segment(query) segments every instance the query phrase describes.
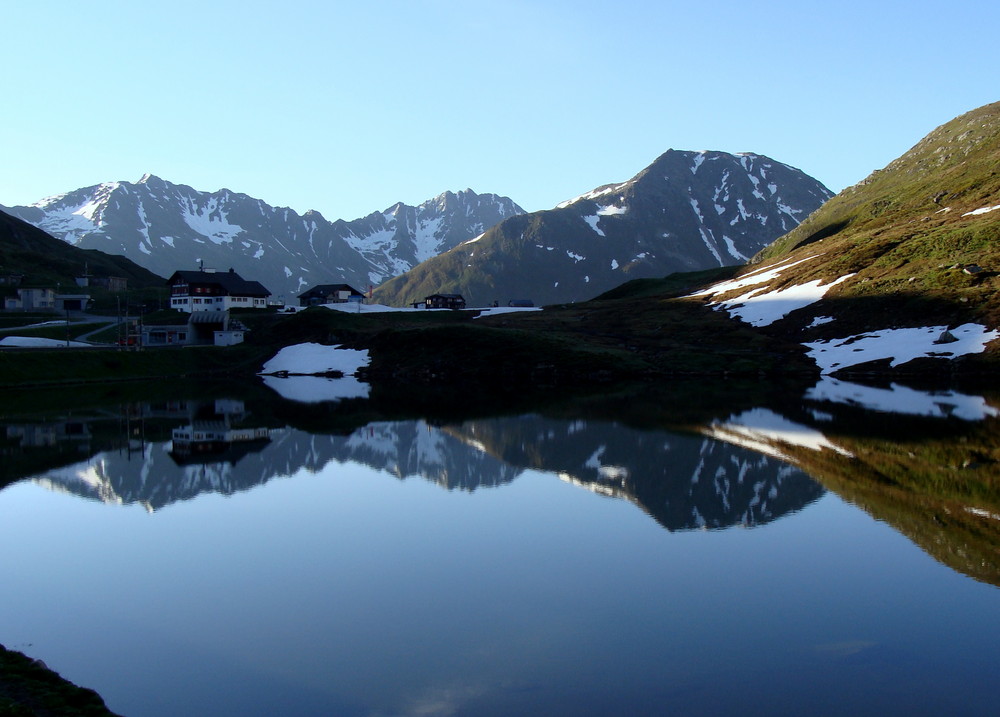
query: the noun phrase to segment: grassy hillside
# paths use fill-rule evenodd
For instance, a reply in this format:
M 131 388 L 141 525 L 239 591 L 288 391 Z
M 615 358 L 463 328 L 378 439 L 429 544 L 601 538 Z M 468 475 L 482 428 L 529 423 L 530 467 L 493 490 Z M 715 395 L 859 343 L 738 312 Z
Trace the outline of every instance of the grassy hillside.
M 774 288 L 817 279 L 832 279 L 852 272 L 856 275 L 835 289 L 823 310 L 839 320 L 840 326 L 829 325 L 825 333 L 907 326 L 974 321 L 993 327 L 1000 326 L 1000 298 L 997 293 L 1000 261 L 1000 211 L 983 211 L 1000 205 L 1000 102 L 967 113 L 933 131 L 902 157 L 836 196 L 794 230 L 753 258 L 756 265 L 820 255 L 820 259 L 784 272 Z
M 110 255 L 94 250 L 83 250 L 72 246 L 19 219 L 0 211 L 0 276 L 23 275 L 23 286 L 59 287 L 68 294 L 79 291 L 74 279 L 86 271 L 95 278 L 114 276 L 127 278 L 129 290 L 149 302 L 155 301 L 161 293 L 165 297 L 165 280 L 123 257 Z M 111 307 L 107 292 L 96 287 L 90 287 L 89 291 L 96 300 Z M 9 294 L 13 291 L 10 287 L 0 287 Z

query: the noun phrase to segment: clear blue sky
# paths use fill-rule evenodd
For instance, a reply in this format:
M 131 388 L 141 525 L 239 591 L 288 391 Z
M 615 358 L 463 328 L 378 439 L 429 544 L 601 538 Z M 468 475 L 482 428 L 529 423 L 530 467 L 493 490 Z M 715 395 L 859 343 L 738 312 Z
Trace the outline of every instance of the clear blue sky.
M 926 0 L 822 3 L 805 1 L 745 2 L 502 0 L 317 1 L 177 0 L 169 2 L 4 2 L 0 56 L 4 105 L 0 126 L 3 152 L 0 204 L 17 205 L 105 181 L 137 181 L 145 171 L 207 192 L 227 187 L 300 212 L 316 208 L 329 219 L 352 219 L 401 201 L 414 204 L 450 189 L 505 194 L 530 211 L 546 208 L 601 184 L 626 180 L 669 148 L 760 153 L 804 170 L 837 192 L 900 155 L 935 127 L 968 110 L 1000 99 L 1000 3 L 984 0 L 959 5 Z

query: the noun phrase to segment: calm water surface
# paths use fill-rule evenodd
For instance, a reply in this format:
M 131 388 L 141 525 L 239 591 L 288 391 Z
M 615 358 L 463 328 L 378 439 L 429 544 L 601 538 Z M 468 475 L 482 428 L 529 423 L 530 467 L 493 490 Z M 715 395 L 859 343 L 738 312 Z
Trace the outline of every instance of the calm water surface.
M 739 434 L 751 446 L 782 420 L 796 427 L 785 455 L 816 454 L 832 465 L 857 466 L 857 438 L 821 434 L 836 447 L 804 447 L 832 418 L 836 406 L 807 407 L 817 422 L 768 410 L 685 431 L 628 427 L 613 420 L 545 418 L 536 414 L 455 422 L 381 421 L 334 433 L 296 428 L 231 396 L 225 400 L 122 407 L 85 414 L 8 417 L 5 457 L 24 474 L 0 493 L 0 573 L 3 579 L 0 643 L 42 659 L 66 678 L 99 691 L 113 711 L 126 715 L 382 715 L 993 714 L 1000 655 L 1000 591 L 917 545 L 940 506 L 892 511 L 849 492 L 820 466 L 826 485 L 782 459 L 706 435 Z M 955 442 L 979 440 L 996 417 L 981 420 L 909 418 Z M 978 495 L 968 515 L 990 527 L 990 496 Z M 748 440 L 749 415 L 770 429 Z M 960 540 L 942 553 L 973 550 Z M 867 506 L 870 513 L 840 498 L 838 491 Z

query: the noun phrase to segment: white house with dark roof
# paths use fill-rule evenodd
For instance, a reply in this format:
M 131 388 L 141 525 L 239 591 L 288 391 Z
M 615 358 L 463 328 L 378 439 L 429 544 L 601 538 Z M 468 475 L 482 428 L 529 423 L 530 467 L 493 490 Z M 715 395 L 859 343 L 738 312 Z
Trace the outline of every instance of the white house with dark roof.
M 267 307 L 270 293 L 263 285 L 256 281 L 245 280 L 232 269 L 227 272 L 218 272 L 212 269 L 202 269 L 190 271 L 178 270 L 168 280 L 170 291 L 170 308 L 188 312 L 209 311 L 227 311 L 231 309 L 246 308 L 262 309 Z

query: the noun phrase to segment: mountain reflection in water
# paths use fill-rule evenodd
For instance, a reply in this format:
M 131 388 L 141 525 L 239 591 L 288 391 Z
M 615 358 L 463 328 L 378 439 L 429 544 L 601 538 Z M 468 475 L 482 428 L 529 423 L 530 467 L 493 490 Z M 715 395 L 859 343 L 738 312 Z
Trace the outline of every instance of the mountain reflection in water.
M 192 402 L 134 407 L 119 421 L 126 433 L 115 450 L 99 450 L 88 459 L 29 476 L 48 488 L 106 502 L 144 505 L 150 512 L 203 493 L 234 494 L 305 469 L 314 473 L 331 463 L 358 463 L 405 479 L 418 476 L 446 488 L 467 491 L 502 486 L 529 469 L 557 475 L 560 479 L 600 494 L 628 500 L 643 509 L 669 531 L 760 525 L 802 508 L 822 495 L 823 489 L 799 469 L 757 452 L 693 434 L 641 430 L 603 421 L 549 419 L 537 415 L 475 420 L 441 426 L 422 421 L 373 422 L 346 436 L 314 434 L 295 429 L 259 427 L 240 400 L 222 399 L 210 403 Z M 147 435 L 146 424 L 172 420 L 183 422 L 172 428 L 170 441 L 140 440 Z M 7 428 L 10 436 L 37 431 L 38 427 L 24 424 Z
M 457 714 L 806 714 L 991 713 L 1000 642 L 990 624 L 1000 606 L 999 427 L 994 401 L 971 392 L 866 387 L 827 380 L 810 390 L 723 396 L 621 398 L 491 413 L 425 413 L 372 397 L 313 404 L 277 401 L 265 391 L 193 393 L 198 399 L 112 401 L 35 411 L 38 400 L 1 407 L 0 530 L 9 549 L 0 558 L 6 586 L 0 641 L 39 658 L 73 681 L 98 690 L 115 712 L 146 717 L 186 714 Z

